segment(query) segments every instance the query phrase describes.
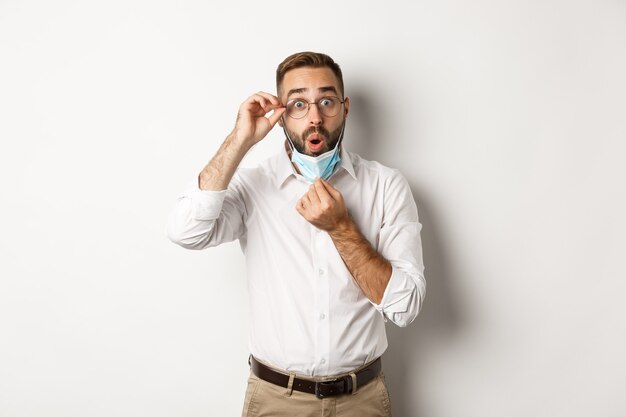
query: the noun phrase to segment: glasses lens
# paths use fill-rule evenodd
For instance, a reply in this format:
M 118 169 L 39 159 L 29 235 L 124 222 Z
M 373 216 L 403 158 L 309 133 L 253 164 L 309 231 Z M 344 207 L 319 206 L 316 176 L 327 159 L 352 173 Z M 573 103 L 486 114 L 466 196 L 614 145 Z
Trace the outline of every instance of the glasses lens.
M 318 101 L 318 106 L 323 115 L 329 117 L 335 116 L 338 112 L 340 108 L 340 100 L 336 97 L 324 97 Z
M 299 119 L 305 117 L 309 110 L 309 105 L 317 105 L 319 110 L 324 116 L 329 117 L 335 116 L 339 113 L 342 103 L 339 98 L 330 96 L 331 97 L 324 97 L 315 103 L 309 103 L 303 99 L 294 99 L 287 102 L 286 107 L 286 112 L 288 116 L 295 119 Z
M 299 99 L 294 99 L 287 102 L 286 107 L 286 111 L 287 115 L 295 119 L 298 119 L 304 117 L 308 111 L 308 103 L 303 100 Z

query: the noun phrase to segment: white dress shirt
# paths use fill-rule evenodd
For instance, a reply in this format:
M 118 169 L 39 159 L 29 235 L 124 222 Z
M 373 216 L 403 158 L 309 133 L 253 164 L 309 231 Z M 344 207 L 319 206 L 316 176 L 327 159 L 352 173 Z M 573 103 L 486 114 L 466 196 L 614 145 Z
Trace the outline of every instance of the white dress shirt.
M 375 304 L 364 295 L 347 268 L 328 234 L 307 222 L 296 210 L 296 202 L 311 186 L 301 175 L 297 174 L 284 150 L 252 169 L 239 167 L 225 191 L 204 191 L 199 189 L 197 178 L 178 199 L 169 220 L 168 235 L 173 242 L 188 249 L 202 249 L 238 239 L 246 260 L 250 308 L 249 350 L 256 358 L 280 369 L 309 376 L 325 376 L 349 372 L 382 355 L 387 347 L 385 324 L 387 319 L 403 327 L 414 320 L 421 308 L 426 287 L 417 209 L 407 182 L 398 171 L 348 152 L 343 149 L 341 162 L 329 181 L 342 194 L 349 213 L 363 235 L 378 252 L 392 264 L 392 274 L 380 304 Z

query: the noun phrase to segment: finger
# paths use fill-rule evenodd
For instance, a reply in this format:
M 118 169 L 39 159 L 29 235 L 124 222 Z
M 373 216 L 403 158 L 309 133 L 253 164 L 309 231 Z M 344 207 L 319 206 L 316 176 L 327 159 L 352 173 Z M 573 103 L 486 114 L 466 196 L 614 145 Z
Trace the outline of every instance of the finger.
M 303 207 L 306 209 L 308 209 L 315 204 L 313 202 L 311 193 L 307 193 L 302 197 L 303 203 Z
M 340 192 L 333 187 L 330 183 L 322 179 L 320 179 L 320 181 L 324 187 L 327 192 L 331 195 L 333 199 L 337 200 L 341 198 L 342 197 Z
M 254 117 L 259 117 L 264 116 L 272 111 L 282 107 L 278 99 L 270 94 L 261 92 L 252 95 L 243 103 L 242 108 L 244 110 Z M 277 120 L 273 117 L 270 121 L 272 122 L 271 126 L 277 123 L 277 122 L 282 115 L 281 113 L 275 116 L 279 118 Z
M 300 213 L 302 216 L 305 212 L 304 203 L 302 199 L 303 198 L 299 199 L 297 203 L 296 202 L 296 207 L 295 207 L 299 214 Z
M 276 108 L 281 107 L 280 103 L 276 99 L 270 100 L 271 96 L 269 98 L 257 93 L 250 96 L 246 103 L 250 109 L 254 108 L 261 107 L 265 113 L 268 113 Z
M 311 203 L 305 193 L 305 195 L 302 196 L 298 205 L 300 208 L 304 216 L 304 214 L 308 211 L 311 204 Z
M 242 104 L 241 109 L 247 112 L 256 116 L 264 115 L 266 112 L 263 106 L 263 102 L 264 98 L 256 95 L 251 96 Z
M 279 99 L 275 96 L 271 94 L 261 91 L 257 92 L 257 94 L 262 96 L 268 100 L 268 101 L 277 106 L 281 105 Z
M 274 109 L 276 105 L 271 103 L 267 98 L 261 95 L 257 94 L 253 95 L 255 101 L 260 105 L 263 110 L 267 113 Z
M 315 186 L 315 182 L 309 189 L 309 190 L 306 195 L 311 203 L 311 204 L 316 205 L 320 205 L 321 202 L 320 197 L 318 194 L 316 184 Z
M 320 178 L 316 179 L 316 180 L 314 184 L 316 192 L 319 197 L 320 201 L 328 204 L 332 203 L 333 198 L 334 199 L 327 189 L 324 183 L 324 180 Z
M 278 122 L 286 110 L 286 108 L 282 107 L 274 110 L 274 112 L 269 116 L 269 120 L 272 127 Z
M 263 102 L 262 108 L 264 112 L 264 115 L 283 107 L 280 105 L 276 105 L 271 103 L 266 100 L 266 101 Z

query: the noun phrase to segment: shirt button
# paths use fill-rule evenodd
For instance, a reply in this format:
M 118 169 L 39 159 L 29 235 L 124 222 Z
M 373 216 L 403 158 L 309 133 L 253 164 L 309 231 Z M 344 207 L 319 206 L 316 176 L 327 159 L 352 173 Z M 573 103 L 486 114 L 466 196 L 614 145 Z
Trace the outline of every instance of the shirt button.
M 320 320 L 323 320 L 325 318 L 325 314 L 323 313 L 322 312 L 319 316 Z
M 325 273 L 323 269 L 319 269 L 318 272 L 320 276 L 324 275 L 324 273 Z
M 321 364 L 325 364 L 326 361 L 323 357 L 320 361 Z

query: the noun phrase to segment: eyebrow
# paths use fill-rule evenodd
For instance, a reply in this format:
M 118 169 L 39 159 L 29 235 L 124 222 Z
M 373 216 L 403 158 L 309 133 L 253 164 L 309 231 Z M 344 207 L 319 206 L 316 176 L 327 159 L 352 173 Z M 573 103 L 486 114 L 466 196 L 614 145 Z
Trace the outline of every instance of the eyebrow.
M 325 86 L 323 87 L 318 88 L 318 92 L 322 93 L 327 92 L 333 92 L 338 95 L 336 88 L 333 86 Z M 287 98 L 289 98 L 292 94 L 296 94 L 303 93 L 309 90 L 308 88 L 295 88 L 297 89 L 292 89 L 288 91 Z

